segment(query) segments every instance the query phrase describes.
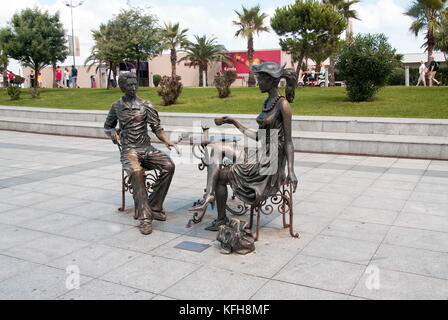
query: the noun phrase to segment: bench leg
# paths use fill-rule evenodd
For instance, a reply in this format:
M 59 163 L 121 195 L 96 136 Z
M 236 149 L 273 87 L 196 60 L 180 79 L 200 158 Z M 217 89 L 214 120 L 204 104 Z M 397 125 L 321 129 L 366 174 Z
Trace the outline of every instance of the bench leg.
M 124 170 L 122 170 L 122 204 L 120 208 L 119 209 L 120 212 L 124 212 L 125 210 L 125 181 Z

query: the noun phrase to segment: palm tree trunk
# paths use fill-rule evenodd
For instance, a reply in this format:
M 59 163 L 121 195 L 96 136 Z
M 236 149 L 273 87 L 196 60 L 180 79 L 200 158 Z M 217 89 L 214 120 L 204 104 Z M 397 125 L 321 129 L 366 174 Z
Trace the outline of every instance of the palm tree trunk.
M 171 57 L 172 73 L 171 77 L 174 79 L 176 77 L 177 69 L 176 71 L 177 57 L 177 53 L 175 48 L 171 48 Z
M 202 87 L 203 81 L 203 66 L 201 65 L 199 65 L 199 87 Z
M 254 58 L 254 43 L 253 38 L 251 35 L 248 39 L 248 51 L 249 69 L 252 64 L 253 64 Z M 256 83 L 254 74 L 253 73 L 249 71 L 249 75 L 248 84 L 249 87 L 255 87 Z

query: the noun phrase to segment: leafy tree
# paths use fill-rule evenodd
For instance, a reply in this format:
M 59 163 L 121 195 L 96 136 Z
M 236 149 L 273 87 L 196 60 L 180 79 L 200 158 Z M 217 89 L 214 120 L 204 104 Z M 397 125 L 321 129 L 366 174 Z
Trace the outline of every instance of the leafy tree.
M 122 9 L 116 17 L 109 22 L 112 31 L 116 32 L 116 36 L 121 38 L 126 58 L 129 62 L 133 61 L 137 61 L 137 78 L 140 79 L 140 61 L 146 61 L 161 53 L 163 48 L 160 29 L 158 26 L 158 20 L 156 16 L 151 14 L 143 8 L 134 7 L 126 10 Z
M 415 0 L 405 14 L 414 19 L 413 23 L 411 25 L 410 30 L 417 36 L 421 32 L 426 31 L 425 39 L 425 43 L 422 45 L 428 53 L 428 61 L 434 50 L 436 43 L 435 38 L 435 34 L 440 26 L 443 14 L 443 10 L 447 1 L 448 0 Z
M 274 17 L 271 20 L 271 26 L 276 33 L 281 37 L 280 41 L 280 45 L 283 50 L 291 54 L 294 63 L 298 61 L 297 70 L 298 75 L 304 58 L 306 57 L 319 54 L 323 47 L 328 51 L 335 50 L 339 35 L 343 32 L 347 24 L 344 18 L 329 4 L 323 4 L 313 0 L 297 0 L 294 4 L 281 7 L 276 9 Z
M 51 15 L 48 11 L 42 12 L 38 8 L 32 9 L 23 9 L 20 13 L 14 14 L 6 30 L 1 33 L 0 39 L 5 54 L 10 57 L 17 60 L 24 66 L 31 67 L 36 75 L 46 66 L 58 61 L 64 61 L 68 55 L 68 49 L 66 45 L 65 32 L 58 13 Z M 35 81 L 35 88 L 37 91 L 37 81 Z
M 216 38 L 214 37 L 207 38 L 207 36 L 205 35 L 201 37 L 196 35 L 195 37 L 196 43 L 190 42 L 186 48 L 186 56 L 182 57 L 178 62 L 186 61 L 190 61 L 190 67 L 199 67 L 199 86 L 202 86 L 203 80 L 203 72 L 205 71 L 207 77 L 208 66 L 214 62 L 224 62 L 230 65 L 233 65 L 226 52 L 227 52 L 226 48 L 222 45 L 216 43 Z M 207 78 L 206 81 L 207 84 Z
M 264 25 L 264 20 L 269 16 L 265 13 L 261 13 L 260 5 L 258 5 L 249 9 L 242 6 L 242 12 L 234 11 L 238 16 L 238 20 L 234 21 L 233 20 L 233 24 L 239 27 L 238 31 L 236 32 L 235 37 L 242 37 L 247 39 L 248 52 L 247 53 L 248 55 L 249 65 L 252 65 L 254 60 L 254 34 L 258 35 L 262 32 L 270 31 L 268 27 Z M 250 71 L 248 82 L 249 87 L 254 87 L 256 84 L 255 75 Z
M 126 60 L 125 44 L 115 24 L 109 22 L 105 24 L 101 24 L 98 30 L 92 30 L 92 35 L 95 42 L 94 46 L 92 48 L 91 55 L 86 60 L 84 64 L 89 65 L 88 70 L 96 64 L 98 69 L 100 66 L 104 66 L 109 69 L 107 89 L 111 88 L 110 87 L 111 72 L 116 80 L 116 67 L 122 62 Z
M 445 61 L 447 61 L 448 47 L 448 10 L 447 10 L 444 17 L 442 18 L 440 26 L 434 35 L 435 41 L 435 49 L 443 52 L 445 57 Z
M 5 53 L 1 40 L 0 43 L 0 74 L 3 78 L 3 80 L 4 86 L 8 87 L 9 85 L 7 70 L 7 69 L 9 62 L 8 56 L 6 55 L 6 51 Z M 1 30 L 0 31 L 0 40 L 2 37 L 1 33 L 3 33 L 7 31 L 3 29 Z
M 387 37 L 383 34 L 369 34 L 365 35 L 355 35 L 350 42 L 346 42 L 341 48 L 336 58 L 337 64 L 336 64 L 341 76 L 345 81 L 347 86 L 348 99 L 355 102 L 370 100 L 379 89 L 386 84 L 395 67 L 398 65 L 398 57 L 395 51 L 387 41 Z
M 343 16 L 346 20 L 348 27 L 350 19 L 355 19 L 359 20 L 359 18 L 356 11 L 351 8 L 354 5 L 360 2 L 359 0 L 323 0 L 323 3 L 329 4 Z M 335 59 L 334 55 L 335 51 L 333 51 L 330 57 L 329 78 L 330 86 L 335 86 L 335 79 L 334 75 L 335 71 Z M 346 35 L 346 40 L 349 41 L 352 35 L 350 30 L 347 26 Z M 340 44 L 335 44 L 338 45 Z
M 186 35 L 189 29 L 180 29 L 179 23 L 174 24 L 169 23 L 161 30 L 162 44 L 162 50 L 170 50 L 170 59 L 172 67 L 172 72 L 171 77 L 174 78 L 176 77 L 176 67 L 178 58 L 177 57 L 177 49 L 179 48 L 183 49 L 188 46 L 189 42 Z

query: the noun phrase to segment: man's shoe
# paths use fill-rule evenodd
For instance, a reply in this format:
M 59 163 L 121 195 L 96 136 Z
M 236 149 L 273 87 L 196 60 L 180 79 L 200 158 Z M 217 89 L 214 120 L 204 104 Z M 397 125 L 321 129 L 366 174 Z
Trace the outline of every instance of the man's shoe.
M 154 219 L 158 221 L 162 221 L 163 222 L 167 220 L 166 213 L 163 211 L 152 211 L 153 220 Z
M 152 221 L 147 219 L 143 220 L 142 220 L 140 224 L 140 230 L 141 234 L 146 235 L 150 235 L 152 232 Z

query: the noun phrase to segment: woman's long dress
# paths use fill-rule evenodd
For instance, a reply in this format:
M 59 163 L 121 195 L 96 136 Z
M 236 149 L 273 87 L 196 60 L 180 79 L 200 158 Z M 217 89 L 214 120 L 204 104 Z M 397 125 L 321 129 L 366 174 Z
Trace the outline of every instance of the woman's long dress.
M 285 144 L 285 133 L 283 125 L 283 117 L 280 108 L 280 102 L 278 102 L 274 109 L 268 112 L 263 112 L 258 116 L 257 121 L 259 125 L 259 129 L 257 133 L 258 145 L 257 151 L 250 151 L 247 163 L 241 164 L 235 164 L 230 167 L 228 175 L 229 182 L 236 196 L 244 202 L 250 205 L 255 205 L 259 204 L 271 196 L 276 194 L 285 180 L 286 151 Z

